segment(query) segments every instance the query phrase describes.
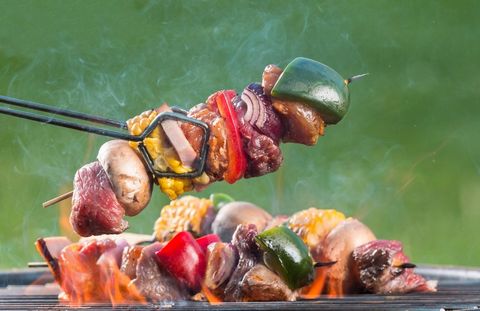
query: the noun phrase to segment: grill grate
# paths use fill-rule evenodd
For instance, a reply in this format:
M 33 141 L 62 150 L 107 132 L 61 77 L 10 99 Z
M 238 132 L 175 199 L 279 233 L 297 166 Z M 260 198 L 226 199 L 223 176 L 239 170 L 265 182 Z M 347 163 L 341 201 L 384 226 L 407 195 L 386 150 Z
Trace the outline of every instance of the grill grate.
M 113 310 L 257 310 L 261 309 L 290 310 L 294 309 L 309 310 L 432 310 L 444 310 L 448 311 L 459 310 L 465 311 L 470 310 L 478 310 L 480 306 L 480 271 L 454 268 L 425 268 L 417 270 L 428 278 L 440 279 L 438 293 L 398 295 L 352 295 L 340 298 L 332 298 L 324 297 L 314 300 L 306 300 L 294 302 L 266 302 L 244 303 L 222 303 L 215 306 L 205 302 L 182 302 L 139 305 L 117 305 Z M 9 285 L 4 288 L 0 288 L 0 310 L 69 310 L 75 308 L 59 302 L 57 296 L 59 289 L 55 284 L 48 283 L 39 285 Z M 111 310 L 112 306 L 108 304 L 89 304 L 76 308 L 85 310 Z

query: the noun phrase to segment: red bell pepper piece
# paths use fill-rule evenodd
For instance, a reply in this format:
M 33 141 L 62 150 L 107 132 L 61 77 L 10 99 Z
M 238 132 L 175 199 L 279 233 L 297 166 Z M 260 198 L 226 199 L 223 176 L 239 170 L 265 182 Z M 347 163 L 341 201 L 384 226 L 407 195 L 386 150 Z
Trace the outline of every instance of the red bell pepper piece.
M 221 242 L 221 240 L 218 235 L 214 234 L 208 234 L 196 239 L 196 241 L 202 249 L 206 255 L 206 253 L 208 248 L 208 245 L 213 244 L 211 243 Z
M 236 112 L 232 104 L 232 99 L 236 96 L 236 92 L 233 90 L 222 90 L 224 91 L 219 91 L 211 95 L 208 100 L 211 103 L 215 103 L 221 116 L 225 121 L 228 137 L 228 144 L 227 148 L 229 161 L 228 167 L 225 173 L 224 178 L 228 183 L 232 184 L 237 180 L 242 178 L 247 166 L 246 159 L 243 149 L 241 135 L 239 130 L 238 119 Z
M 203 250 L 190 233 L 185 231 L 182 231 L 177 234 L 161 249 L 155 253 L 158 259 L 160 265 L 164 267 L 175 278 L 184 284 L 193 291 L 198 292 L 200 289 L 205 274 L 206 266 L 206 258 Z

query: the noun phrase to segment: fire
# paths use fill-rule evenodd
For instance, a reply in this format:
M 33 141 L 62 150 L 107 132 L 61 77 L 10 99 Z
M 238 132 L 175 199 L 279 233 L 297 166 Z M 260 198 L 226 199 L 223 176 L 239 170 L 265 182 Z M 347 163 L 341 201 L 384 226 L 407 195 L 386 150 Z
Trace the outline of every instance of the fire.
M 219 304 L 223 302 L 222 300 L 211 292 L 206 285 L 202 285 L 202 292 L 205 296 L 209 302 L 211 304 L 216 305 L 214 304 Z
M 316 276 L 313 282 L 309 287 L 305 289 L 304 293 L 300 296 L 305 299 L 315 299 L 319 297 L 323 294 L 330 298 L 336 298 L 343 297 L 344 294 L 343 289 L 343 283 L 339 280 L 335 280 L 327 277 L 328 271 L 329 268 L 322 267 L 316 269 Z
M 109 302 L 113 305 L 124 304 L 145 303 L 145 299 L 139 292 L 133 284 L 130 284 L 130 278 L 121 272 L 118 266 L 118 263 L 113 254 L 116 243 L 110 240 L 100 242 L 94 241 L 85 244 L 75 243 L 66 247 L 62 252 L 58 262 L 61 276 L 60 284 L 64 292 L 60 298 L 73 305 L 79 305 L 87 303 Z

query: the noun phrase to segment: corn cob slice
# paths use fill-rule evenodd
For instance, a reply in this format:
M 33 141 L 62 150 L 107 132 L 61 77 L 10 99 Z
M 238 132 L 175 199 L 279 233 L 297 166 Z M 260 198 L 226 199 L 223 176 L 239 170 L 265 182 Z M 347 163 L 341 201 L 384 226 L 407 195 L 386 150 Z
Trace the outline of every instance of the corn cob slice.
M 287 222 L 287 226 L 298 235 L 299 235 L 309 248 L 312 250 L 316 249 L 325 236 L 337 225 L 345 219 L 345 215 L 342 213 L 332 209 L 326 210 L 314 208 L 313 207 L 293 214 Z
M 159 170 L 163 171 L 170 170 L 176 173 L 182 173 L 189 172 L 190 168 L 183 166 L 175 150 L 170 145 L 162 128 L 158 126 L 152 132 L 143 142 L 147 150 L 154 162 L 154 167 Z M 192 180 L 188 178 L 164 177 L 157 179 L 161 191 L 167 195 L 172 201 L 180 195 L 187 191 L 191 191 L 193 188 Z M 127 125 L 129 132 L 134 135 L 139 135 L 148 127 L 158 114 L 155 110 L 148 110 L 128 120 Z M 138 150 L 138 142 L 130 142 L 131 147 Z
M 181 231 L 189 231 L 195 236 L 199 236 L 206 233 L 210 230 L 204 228 L 207 223 L 208 226 L 209 220 L 206 218 L 214 218 L 208 216 L 213 216 L 213 204 L 211 200 L 192 196 L 185 196 L 178 199 L 171 201 L 169 205 L 164 206 L 159 217 L 155 223 L 154 228 L 154 233 L 158 241 L 164 242 L 170 239 L 177 233 Z

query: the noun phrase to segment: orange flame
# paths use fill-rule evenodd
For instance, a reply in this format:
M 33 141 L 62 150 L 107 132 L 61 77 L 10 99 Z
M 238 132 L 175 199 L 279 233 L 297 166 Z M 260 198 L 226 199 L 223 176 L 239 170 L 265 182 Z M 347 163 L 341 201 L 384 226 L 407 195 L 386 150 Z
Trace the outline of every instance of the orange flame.
M 321 295 L 323 290 L 325 286 L 326 277 L 326 273 L 325 269 L 321 269 L 317 268 L 316 271 L 316 276 L 313 283 L 312 284 L 306 291 L 306 293 L 302 295 L 302 298 L 309 299 L 315 299 L 319 297 Z
M 121 272 L 114 257 L 109 255 L 105 250 L 113 245 L 106 243 L 98 243 L 93 241 L 84 245 L 79 243 L 75 243 L 68 246 L 63 250 L 59 260 L 60 275 L 61 275 L 60 285 L 64 292 L 58 297 L 66 300 L 73 305 L 79 305 L 87 303 L 109 302 L 113 305 L 123 304 L 144 303 L 146 302 L 145 298 L 141 295 L 134 285 L 130 283 L 130 278 Z
M 214 305 L 219 304 L 223 302 L 218 296 L 214 295 L 206 285 L 202 285 L 202 292 L 205 296 L 209 302 L 210 304 Z
M 338 298 L 344 296 L 343 285 L 343 281 L 339 280 L 329 277 L 328 268 L 322 267 L 316 269 L 316 276 L 312 284 L 304 290 L 304 291 L 301 295 L 302 298 L 307 299 L 314 299 L 319 298 L 323 293 L 329 298 Z

